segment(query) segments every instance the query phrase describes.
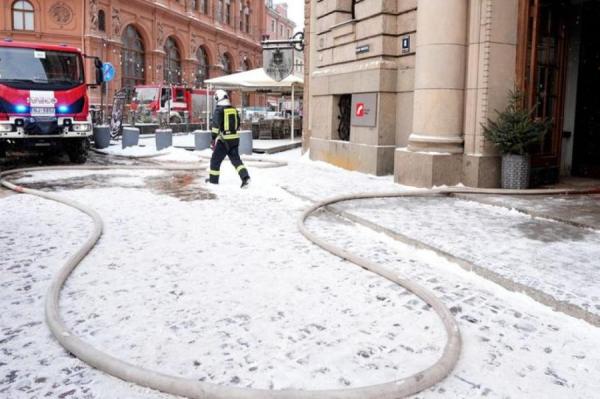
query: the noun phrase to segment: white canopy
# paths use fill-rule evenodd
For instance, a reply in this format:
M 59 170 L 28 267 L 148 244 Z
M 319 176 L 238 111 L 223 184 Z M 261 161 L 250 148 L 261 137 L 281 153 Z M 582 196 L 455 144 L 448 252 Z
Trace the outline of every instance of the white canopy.
M 258 91 L 269 90 L 277 92 L 291 92 L 292 86 L 297 90 L 303 91 L 303 79 L 295 75 L 291 75 L 279 82 L 276 81 L 267 75 L 261 67 L 253 70 L 222 76 L 204 81 L 212 88 L 235 89 L 243 91 Z

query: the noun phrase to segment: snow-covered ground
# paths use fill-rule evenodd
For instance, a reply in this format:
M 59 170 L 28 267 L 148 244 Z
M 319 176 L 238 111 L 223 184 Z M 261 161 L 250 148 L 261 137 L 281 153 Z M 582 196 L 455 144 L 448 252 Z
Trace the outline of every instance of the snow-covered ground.
M 354 387 L 396 380 L 432 364 L 439 356 L 446 339 L 439 319 L 425 304 L 406 291 L 310 244 L 296 229 L 296 219 L 309 204 L 304 198 L 320 199 L 349 192 L 406 190 L 387 177 L 374 177 L 310 161 L 296 150 L 271 157 L 289 161 L 289 167 L 262 170 L 247 162 L 253 180 L 249 190 L 239 190 L 239 179 L 228 162 L 224 161 L 220 186 L 205 186 L 206 172 L 112 171 L 37 172 L 18 180 L 22 185 L 56 190 L 65 196 L 93 206 L 105 219 L 105 233 L 97 246 L 70 278 L 61 296 L 62 313 L 70 329 L 100 349 L 125 360 L 165 373 L 239 387 L 317 389 Z M 337 244 L 391 268 L 433 290 L 455 314 L 461 329 L 464 345 L 458 365 L 448 378 L 416 398 L 592 398 L 600 391 L 600 329 L 553 310 L 525 296 L 504 289 L 425 250 L 419 250 L 327 213 L 308 220 L 309 228 Z M 12 195 L 0 199 L 0 398 L 166 398 L 170 396 L 135 386 L 96 371 L 68 354 L 53 340 L 43 320 L 43 301 L 50 277 L 84 239 L 92 224 L 87 217 L 65 206 L 26 195 Z M 344 205 L 346 210 L 461 255 L 502 268 L 538 285 L 547 279 L 525 273 L 540 266 L 524 255 L 524 240 L 540 241 L 527 236 L 528 217 L 493 207 L 450 199 L 414 200 L 360 201 Z M 575 255 L 591 264 L 596 258 L 598 231 L 564 232 L 564 226 L 550 223 L 546 231 L 548 239 L 534 248 L 538 255 L 549 257 L 545 249 L 560 252 L 560 259 Z M 571 293 L 585 292 L 589 302 L 598 306 L 598 282 L 592 279 L 582 286 L 581 279 L 560 268 L 562 289 Z M 175 161 L 204 162 L 200 154 L 172 148 L 151 162 Z M 486 250 L 502 242 L 501 253 L 486 255 Z M 516 270 L 515 259 L 531 268 Z M 552 274 L 556 268 L 550 267 L 542 274 Z M 545 244 L 561 245 L 554 250 Z

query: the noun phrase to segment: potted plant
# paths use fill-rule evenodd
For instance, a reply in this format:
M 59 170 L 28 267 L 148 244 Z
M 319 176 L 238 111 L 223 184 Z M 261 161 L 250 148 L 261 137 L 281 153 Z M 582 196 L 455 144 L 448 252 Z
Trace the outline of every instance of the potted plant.
M 509 95 L 509 103 L 503 111 L 496 111 L 497 116 L 496 120 L 488 119 L 487 125 L 482 125 L 484 136 L 498 148 L 502 155 L 502 188 L 513 189 L 525 189 L 529 187 L 530 165 L 529 151 L 532 145 L 540 142 L 551 125 L 551 120 L 546 118 L 542 119 L 533 117 L 535 108 L 527 109 L 524 105 L 524 95 L 518 90 L 510 90 Z

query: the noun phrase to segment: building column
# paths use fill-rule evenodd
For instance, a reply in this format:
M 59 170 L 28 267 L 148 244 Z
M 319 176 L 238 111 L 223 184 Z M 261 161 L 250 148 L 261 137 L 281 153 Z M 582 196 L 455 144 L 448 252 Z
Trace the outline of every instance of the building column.
M 413 128 L 406 148 L 397 149 L 395 157 L 395 180 L 400 183 L 414 186 L 427 187 L 442 185 L 454 185 L 461 182 L 463 145 L 463 118 L 465 87 L 465 69 L 466 57 L 468 0 L 418 0 L 417 21 L 417 47 L 416 51 Z

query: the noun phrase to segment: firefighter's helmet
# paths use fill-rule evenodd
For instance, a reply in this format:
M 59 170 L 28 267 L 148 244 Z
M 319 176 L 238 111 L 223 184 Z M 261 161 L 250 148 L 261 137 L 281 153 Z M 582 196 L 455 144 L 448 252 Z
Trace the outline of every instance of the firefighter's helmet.
M 231 105 L 227 92 L 223 90 L 220 89 L 215 91 L 214 98 L 215 100 L 217 105 L 226 106 Z

